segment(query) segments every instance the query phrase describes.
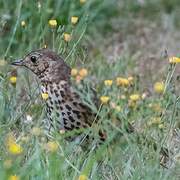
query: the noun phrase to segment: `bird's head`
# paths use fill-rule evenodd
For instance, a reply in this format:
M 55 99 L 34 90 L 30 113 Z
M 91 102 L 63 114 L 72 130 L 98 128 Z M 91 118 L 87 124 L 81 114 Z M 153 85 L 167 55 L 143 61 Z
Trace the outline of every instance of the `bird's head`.
M 36 74 L 38 78 L 42 81 L 55 81 L 57 82 L 62 80 L 69 81 L 70 77 L 70 68 L 64 61 L 61 57 L 54 52 L 48 49 L 42 49 L 34 51 L 33 51 L 28 54 L 22 59 L 17 60 L 12 63 L 12 65 L 19 66 L 23 66 L 29 69 L 35 74 Z

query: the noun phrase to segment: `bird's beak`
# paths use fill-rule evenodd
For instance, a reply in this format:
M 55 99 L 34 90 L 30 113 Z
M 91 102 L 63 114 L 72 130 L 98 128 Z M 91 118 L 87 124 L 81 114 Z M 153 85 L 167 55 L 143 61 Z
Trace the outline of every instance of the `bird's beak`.
M 23 60 L 24 59 L 17 59 L 19 60 L 15 60 L 15 61 L 10 64 L 12 65 L 19 66 L 23 66 L 24 65 Z

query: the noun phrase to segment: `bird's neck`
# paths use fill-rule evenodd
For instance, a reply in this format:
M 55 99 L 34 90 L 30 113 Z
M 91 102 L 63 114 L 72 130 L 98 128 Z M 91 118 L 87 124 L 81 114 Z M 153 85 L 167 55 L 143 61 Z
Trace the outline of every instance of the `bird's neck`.
M 50 100 L 54 101 L 56 99 L 65 101 L 67 99 L 68 95 L 70 92 L 70 84 L 66 81 L 63 80 L 58 82 L 48 82 L 42 83 L 41 90 L 42 93 L 47 93 L 49 97 L 49 101 Z

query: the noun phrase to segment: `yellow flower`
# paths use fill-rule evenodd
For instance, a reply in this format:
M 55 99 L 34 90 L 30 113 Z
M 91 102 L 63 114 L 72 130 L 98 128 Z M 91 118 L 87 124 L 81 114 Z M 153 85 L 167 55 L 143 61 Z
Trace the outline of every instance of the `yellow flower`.
M 45 149 L 49 152 L 56 152 L 58 150 L 58 146 L 57 142 L 53 141 L 49 141 L 49 142 L 45 144 Z
M 87 1 L 85 0 L 80 0 L 80 3 L 83 4 Z
M 71 76 L 76 76 L 78 74 L 78 70 L 74 68 L 71 70 Z
M 52 19 L 48 21 L 49 25 L 51 28 L 55 28 L 57 25 L 57 21 L 54 19 Z
M 20 180 L 19 176 L 15 175 L 11 175 L 8 180 Z
M 41 94 L 42 98 L 42 99 L 47 100 L 49 96 L 48 93 L 43 93 Z
M 8 134 L 7 140 L 7 144 L 6 142 L 7 146 L 7 150 L 8 150 L 10 154 L 17 155 L 21 154 L 23 150 L 21 146 L 15 142 L 15 139 L 11 133 L 9 136 Z
M 68 42 L 71 40 L 71 35 L 68 33 L 64 33 L 64 39 L 67 43 Z
M 101 96 L 100 99 L 102 104 L 107 104 L 109 102 L 110 98 L 111 97 L 105 96 Z
M 40 128 L 38 127 L 33 127 L 31 131 L 31 134 L 35 136 L 40 136 L 42 132 Z
M 71 19 L 71 23 L 75 25 L 78 21 L 78 17 L 76 16 L 72 16 Z
M 85 175 L 80 175 L 78 179 L 79 180 L 87 180 L 89 178 Z
M 163 93 L 165 88 L 165 86 L 163 82 L 156 82 L 154 85 L 154 91 L 157 93 Z
M 11 84 L 15 85 L 17 80 L 17 77 L 15 76 L 11 76 L 10 79 Z
M 180 58 L 176 57 L 170 57 L 169 59 L 169 63 L 173 64 L 178 63 L 180 63 Z
M 111 86 L 113 82 L 112 80 L 105 80 L 104 82 L 105 86 Z
M 26 22 L 24 21 L 25 20 L 21 21 L 21 26 L 24 27 L 26 26 Z
M 128 86 L 130 84 L 128 79 L 120 77 L 117 77 L 116 80 L 116 84 L 119 86 Z
M 140 95 L 138 94 L 134 94 L 130 95 L 130 100 L 133 101 L 138 101 L 140 99 Z
M 83 78 L 87 76 L 88 74 L 88 73 L 87 69 L 83 68 L 79 70 L 79 75 Z

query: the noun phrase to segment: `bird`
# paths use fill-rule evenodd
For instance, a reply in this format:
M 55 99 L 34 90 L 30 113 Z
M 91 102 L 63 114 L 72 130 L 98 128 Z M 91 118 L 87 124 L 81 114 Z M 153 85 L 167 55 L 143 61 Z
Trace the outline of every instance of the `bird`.
M 69 65 L 64 61 L 62 57 L 55 52 L 47 48 L 43 48 L 31 52 L 27 54 L 24 58 L 16 60 L 10 64 L 17 66 L 21 66 L 26 68 L 32 71 L 36 75 L 39 80 L 41 85 L 40 90 L 42 94 L 47 93 L 49 97 L 45 100 L 47 117 L 46 126 L 49 132 L 53 129 L 66 132 L 67 131 L 71 131 L 84 129 L 91 128 L 94 124 L 98 126 L 99 120 L 97 113 L 92 110 L 86 103 L 84 103 L 80 96 L 74 88 L 71 82 L 71 69 Z M 77 139 L 81 142 L 85 139 L 89 142 L 90 137 L 89 134 L 85 134 L 85 136 L 82 136 L 82 132 L 77 132 L 74 136 L 67 139 L 68 140 L 74 141 Z M 101 128 L 97 128 L 97 132 L 99 140 L 99 144 L 107 140 L 107 135 L 105 131 Z M 125 130 L 129 133 L 136 132 L 133 126 L 129 123 Z M 168 157 L 167 150 L 162 147 L 161 153 L 164 157 Z M 95 104 L 98 110 L 99 103 L 97 99 L 95 97 Z M 155 149 L 157 149 L 156 144 L 155 145 Z M 94 137 L 91 138 L 94 140 Z M 54 120 L 56 121 L 54 124 Z
M 46 48 L 36 50 L 29 53 L 22 59 L 16 60 L 10 64 L 17 66 L 21 66 L 26 68 L 30 70 L 36 75 L 39 80 L 41 85 L 40 90 L 42 94 L 48 94 L 48 98 L 45 102 L 46 106 L 47 119 L 46 124 L 46 128 L 49 132 L 52 129 L 56 129 L 62 132 L 73 131 L 75 130 L 86 129 L 94 124 L 98 124 L 98 120 L 97 115 L 88 105 L 84 103 L 75 89 L 72 85 L 71 80 L 71 69 L 68 65 L 63 59 L 62 57 L 55 52 Z M 105 141 L 107 135 L 103 131 L 99 129 L 98 134 L 100 141 Z M 77 136 L 69 138 L 74 140 Z M 89 135 L 86 135 L 86 138 L 89 138 Z M 57 121 L 54 123 L 54 119 Z

